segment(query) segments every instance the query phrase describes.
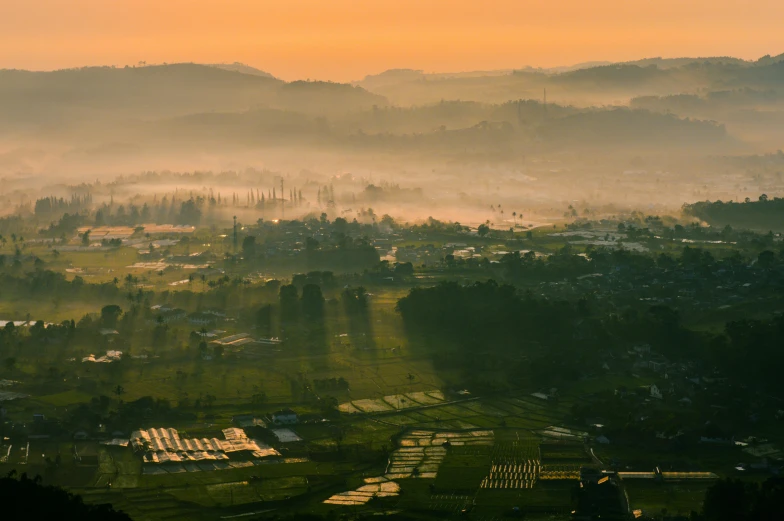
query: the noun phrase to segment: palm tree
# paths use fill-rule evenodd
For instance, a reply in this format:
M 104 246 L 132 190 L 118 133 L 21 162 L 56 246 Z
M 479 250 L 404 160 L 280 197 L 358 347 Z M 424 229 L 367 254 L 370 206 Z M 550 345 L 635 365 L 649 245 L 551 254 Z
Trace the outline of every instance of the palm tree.
M 514 223 L 515 227 L 517 225 L 516 220 L 517 212 L 515 211 L 512 212 Z

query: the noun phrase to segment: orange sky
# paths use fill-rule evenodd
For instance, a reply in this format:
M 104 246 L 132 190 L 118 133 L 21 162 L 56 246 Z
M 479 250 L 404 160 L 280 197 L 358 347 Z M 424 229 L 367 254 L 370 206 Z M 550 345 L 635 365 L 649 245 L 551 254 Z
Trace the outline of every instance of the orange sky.
M 350 80 L 390 68 L 414 68 L 429 71 L 450 71 L 562 65 L 595 60 L 624 60 L 656 56 L 683 56 L 731 55 L 748 59 L 784 52 L 784 0 L 279 0 L 0 0 L 0 68 L 54 69 L 84 65 L 125 65 L 144 60 L 150 63 L 190 61 L 199 62 L 244 62 L 287 80 L 300 78 Z

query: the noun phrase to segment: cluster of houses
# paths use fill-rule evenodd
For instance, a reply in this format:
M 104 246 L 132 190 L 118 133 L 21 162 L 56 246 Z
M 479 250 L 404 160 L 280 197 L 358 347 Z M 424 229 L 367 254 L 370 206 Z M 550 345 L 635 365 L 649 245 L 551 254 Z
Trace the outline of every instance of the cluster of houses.
M 178 431 L 172 428 L 155 428 L 135 431 L 131 434 L 130 445 L 135 452 L 142 454 L 143 463 L 154 464 L 194 462 L 209 460 L 217 461 L 222 460 L 255 460 L 281 456 L 276 450 L 257 440 L 249 438 L 243 429 L 232 427 L 223 430 L 224 439 L 210 438 L 195 439 L 181 437 Z
M 103 363 L 109 363 L 116 362 L 122 359 L 123 352 L 118 350 L 108 350 L 105 355 L 97 357 L 92 354 L 82 358 L 82 362 Z

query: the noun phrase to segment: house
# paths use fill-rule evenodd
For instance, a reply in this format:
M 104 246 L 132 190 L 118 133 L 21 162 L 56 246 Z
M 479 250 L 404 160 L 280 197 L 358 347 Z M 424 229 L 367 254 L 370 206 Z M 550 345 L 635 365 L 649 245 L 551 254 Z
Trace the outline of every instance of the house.
M 213 314 L 205 313 L 193 313 L 188 316 L 188 320 L 189 324 L 206 326 L 214 323 L 217 321 L 217 317 Z
M 187 316 L 187 312 L 181 308 L 173 309 L 166 307 L 160 307 L 157 311 L 159 312 L 154 319 L 147 321 L 151 324 L 161 323 L 166 324 L 185 319 Z
M 159 315 L 162 319 L 163 323 L 168 323 L 185 319 L 188 316 L 185 310 L 177 308 L 166 312 L 163 312 Z
M 287 408 L 287 409 L 280 410 L 272 414 L 272 419 L 273 423 L 280 424 L 294 424 L 298 423 L 298 417 L 296 413 L 292 410 Z
M 656 384 L 652 384 L 650 387 L 650 396 L 653 398 L 660 399 L 664 398 L 662 392 Z

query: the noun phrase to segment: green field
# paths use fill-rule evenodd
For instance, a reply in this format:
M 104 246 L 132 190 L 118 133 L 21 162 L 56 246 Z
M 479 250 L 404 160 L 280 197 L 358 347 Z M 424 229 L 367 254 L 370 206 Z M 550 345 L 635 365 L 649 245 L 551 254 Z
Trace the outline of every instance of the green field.
M 706 491 L 711 483 L 695 482 L 683 482 L 661 483 L 650 480 L 624 480 L 624 486 L 627 492 L 632 509 L 640 509 L 650 515 L 658 515 L 665 510 L 671 515 L 688 515 L 693 511 L 700 511 Z

